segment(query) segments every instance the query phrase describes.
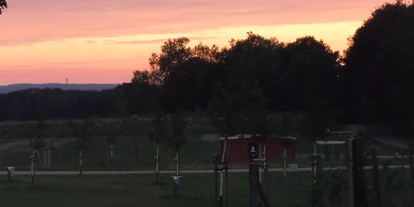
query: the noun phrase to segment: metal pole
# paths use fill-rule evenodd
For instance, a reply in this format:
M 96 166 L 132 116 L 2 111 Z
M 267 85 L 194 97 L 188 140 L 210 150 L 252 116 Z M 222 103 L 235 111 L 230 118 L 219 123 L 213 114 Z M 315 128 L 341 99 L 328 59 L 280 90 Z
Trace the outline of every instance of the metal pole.
M 218 165 L 217 160 L 214 160 L 214 173 L 215 185 L 214 190 L 215 188 L 215 207 L 218 207 L 218 185 L 217 181 L 218 183 L 218 178 L 217 171 Z
M 354 207 L 354 184 L 353 175 L 354 177 L 353 170 L 353 147 L 354 147 L 353 143 L 354 139 L 349 139 L 348 142 L 348 159 L 347 168 L 348 186 L 348 207 Z
M 266 149 L 266 143 L 264 146 L 264 161 L 265 177 L 265 190 L 268 191 L 268 168 L 267 164 Z
M 409 146 L 409 153 L 410 157 L 409 155 L 410 167 L 410 179 L 413 180 L 414 178 L 414 168 L 413 153 L 413 143 L 410 143 Z
M 405 191 L 404 187 L 405 189 L 404 172 L 404 153 L 405 152 L 401 151 L 401 206 L 404 207 L 405 207 Z
M 316 153 L 317 155 L 316 148 L 316 143 L 314 143 L 314 154 L 313 158 L 314 156 L 313 163 L 313 182 L 316 183 L 316 179 L 317 167 L 317 160 Z
M 286 174 L 287 168 L 287 161 L 286 163 L 287 159 L 286 161 L 287 157 L 285 156 L 287 156 L 286 152 L 286 148 L 284 149 L 283 162 L 283 168 L 284 178 L 286 181 L 286 176 L 287 172 Z
M 224 188 L 225 190 L 224 199 L 225 207 L 228 207 L 228 199 L 229 193 L 228 195 L 229 190 L 228 185 L 228 162 L 226 158 L 225 165 L 225 184 Z
M 333 146 L 333 167 L 336 167 L 336 148 L 334 143 Z

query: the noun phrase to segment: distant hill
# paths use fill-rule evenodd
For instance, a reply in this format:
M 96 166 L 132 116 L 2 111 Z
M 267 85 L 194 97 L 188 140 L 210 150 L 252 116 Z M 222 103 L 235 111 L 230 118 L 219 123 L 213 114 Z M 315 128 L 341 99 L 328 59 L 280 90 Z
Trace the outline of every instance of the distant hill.
M 52 83 L 49 83 L 45 84 L 13 84 L 4 86 L 0 86 L 0 94 L 9 93 L 14 91 L 18 91 L 27 89 L 36 88 L 42 89 L 47 88 L 56 88 L 64 90 L 95 90 L 99 91 L 107 89 L 112 89 L 119 85 L 120 84 L 66 84 Z

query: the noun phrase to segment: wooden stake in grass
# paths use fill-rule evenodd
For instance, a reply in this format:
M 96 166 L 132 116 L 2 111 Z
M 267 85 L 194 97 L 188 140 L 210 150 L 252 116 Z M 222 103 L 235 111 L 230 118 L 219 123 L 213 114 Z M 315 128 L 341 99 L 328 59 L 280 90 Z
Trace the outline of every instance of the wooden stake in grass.
M 112 145 L 111 145 L 107 148 L 110 149 L 110 164 L 113 164 L 114 162 L 114 151 L 115 147 Z
M 33 150 L 33 153 L 31 157 L 30 155 L 31 163 L 31 185 L 33 189 L 34 186 L 34 179 L 35 173 L 34 166 L 35 156 L 36 150 Z
M 83 162 L 82 158 L 83 156 L 82 151 L 81 149 L 79 156 L 79 174 L 81 177 L 82 173 L 82 168 Z
M 158 184 L 159 182 L 159 146 L 157 143 L 156 150 L 156 157 L 154 157 L 155 161 L 155 184 Z

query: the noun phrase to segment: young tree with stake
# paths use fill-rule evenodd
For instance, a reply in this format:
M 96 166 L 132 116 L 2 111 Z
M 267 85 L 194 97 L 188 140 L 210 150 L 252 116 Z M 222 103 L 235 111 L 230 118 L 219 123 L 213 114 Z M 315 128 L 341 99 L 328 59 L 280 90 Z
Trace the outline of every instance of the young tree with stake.
M 110 132 L 106 138 L 107 146 L 108 144 L 109 154 L 109 162 L 111 165 L 114 164 L 114 151 L 117 140 L 117 130 L 116 132 L 115 127 L 112 126 Z M 121 134 L 123 134 L 124 130 L 121 129 Z
M 93 123 L 92 122 L 88 120 L 84 120 L 81 125 L 79 131 L 78 129 L 76 133 L 77 135 L 77 145 L 79 152 L 79 175 L 82 175 L 83 161 L 83 153 L 85 149 L 89 146 L 89 138 L 93 135 L 92 130 L 91 128 Z
M 179 153 L 182 147 L 186 142 L 185 132 L 187 124 L 187 123 L 184 116 L 178 112 L 174 114 L 165 115 L 165 119 L 167 135 L 165 141 L 166 145 L 172 150 L 174 151 L 176 156 L 175 160 L 176 164 L 176 176 L 175 174 L 174 178 L 176 181 L 174 189 L 174 197 L 176 194 L 176 192 L 178 188 L 178 181 L 180 173 L 179 164 Z
M 219 207 L 228 206 L 227 200 L 228 194 L 228 189 L 227 185 L 228 177 L 228 168 L 227 155 L 228 151 L 227 147 L 228 137 L 240 134 L 243 136 L 248 133 L 248 125 L 251 121 L 249 119 L 253 118 L 254 113 L 263 109 L 262 103 L 265 102 L 258 86 L 257 78 L 252 71 L 256 66 L 250 62 L 247 61 L 236 67 L 229 67 L 227 66 L 222 69 L 227 71 L 227 75 L 220 80 L 216 86 L 215 94 L 209 104 L 209 114 L 212 121 L 218 130 L 224 137 L 224 141 L 221 156 L 220 184 L 219 197 Z
M 155 163 L 155 172 L 154 170 L 155 176 L 155 184 L 159 184 L 159 145 L 162 139 L 165 139 L 167 136 L 165 122 L 165 118 L 160 115 L 157 115 L 152 122 L 152 128 L 149 133 L 148 139 L 156 144 L 156 156 L 154 157 Z
M 35 169 L 34 167 L 35 157 L 37 150 L 44 147 L 46 144 L 44 137 L 46 134 L 46 124 L 41 120 L 39 120 L 34 128 L 30 130 L 28 135 L 30 139 L 30 145 L 33 149 L 33 152 L 31 156 L 30 155 L 31 163 L 31 183 L 32 187 L 34 187 L 34 183 Z

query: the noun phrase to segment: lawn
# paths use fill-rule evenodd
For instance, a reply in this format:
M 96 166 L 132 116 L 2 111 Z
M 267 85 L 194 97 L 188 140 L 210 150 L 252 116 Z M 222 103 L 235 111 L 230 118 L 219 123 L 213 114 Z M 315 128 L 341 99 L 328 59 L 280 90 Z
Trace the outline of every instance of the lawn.
M 112 206 L 117 207 L 129 206 L 152 207 L 162 206 L 175 207 L 189 206 L 206 207 L 214 206 L 214 179 L 213 174 L 185 174 L 184 189 L 180 191 L 177 198 L 172 198 L 172 193 L 171 178 L 167 175 L 162 175 L 161 179 L 165 184 L 160 186 L 156 186 L 148 184 L 152 179 L 151 175 L 94 176 L 84 176 L 80 178 L 71 176 L 36 176 L 36 185 L 35 189 L 31 189 L 28 176 L 22 176 L 16 177 L 14 182 L 9 183 L 3 177 L 0 183 L 0 196 L 1 206 L 14 207 L 24 207 L 28 206 L 35 207 L 51 206 L 68 207 L 108 207 Z M 308 199 L 307 190 L 310 185 L 310 174 L 304 174 L 299 176 L 291 177 L 285 182 L 280 178 L 281 174 L 271 173 L 269 177 L 269 192 L 272 204 L 276 206 L 294 207 L 295 206 L 305 206 Z M 248 173 L 231 173 L 229 176 L 229 202 L 230 206 L 248 206 L 249 197 L 248 178 Z
M 30 186 L 30 176 L 17 176 L 9 183 L 4 176 L 0 178 L 0 196 L 1 206 L 12 207 L 24 207 L 29 206 L 34 207 L 53 206 L 64 207 L 122 207 L 137 206 L 160 207 L 164 206 L 173 207 L 191 206 L 204 207 L 214 207 L 214 174 L 184 174 L 184 189 L 179 190 L 177 198 L 172 196 L 172 182 L 170 175 L 162 174 L 160 178 L 163 185 L 151 185 L 153 175 L 109 175 L 101 176 L 95 175 L 81 176 L 35 176 L 35 189 Z M 327 207 L 334 206 L 339 207 L 346 206 L 346 180 L 345 171 L 325 171 L 319 181 L 321 188 L 313 188 L 311 172 L 300 172 L 296 174 L 288 173 L 286 181 L 280 172 L 269 173 L 267 192 L 272 206 L 295 207 L 301 207 L 310 206 L 312 195 L 317 195 L 323 199 Z M 414 200 L 411 194 L 414 186 L 407 176 L 410 171 L 405 170 L 405 180 L 401 182 L 401 170 L 380 171 L 380 181 L 382 197 L 387 207 L 400 206 L 402 195 L 407 206 L 412 206 Z M 229 206 L 241 207 L 248 206 L 249 198 L 249 192 L 248 173 L 229 173 Z M 372 187 L 367 190 L 368 201 L 372 203 Z M 368 186 L 372 177 L 370 171 L 366 171 Z M 402 192 L 401 183 L 404 183 L 404 189 Z

